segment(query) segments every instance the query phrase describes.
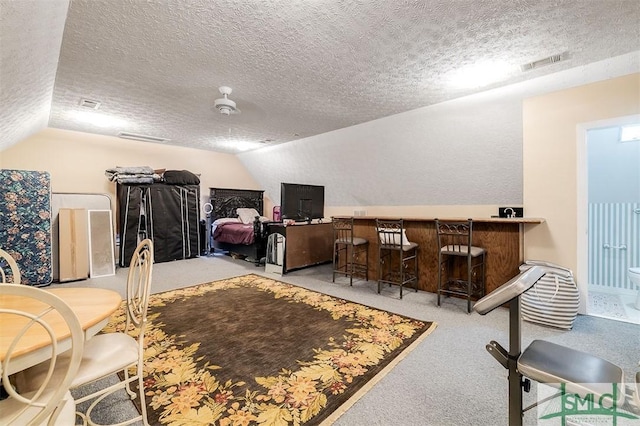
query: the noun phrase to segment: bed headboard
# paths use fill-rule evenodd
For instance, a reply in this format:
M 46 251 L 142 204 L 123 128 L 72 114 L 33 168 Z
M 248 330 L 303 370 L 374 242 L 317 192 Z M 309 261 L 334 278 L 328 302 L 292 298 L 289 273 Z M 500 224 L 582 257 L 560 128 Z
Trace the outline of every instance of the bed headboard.
M 258 190 L 234 189 L 222 188 L 210 188 L 210 203 L 212 207 L 211 218 L 213 220 L 220 218 L 237 217 L 236 208 L 255 208 L 261 216 L 263 214 L 263 206 L 264 190 Z

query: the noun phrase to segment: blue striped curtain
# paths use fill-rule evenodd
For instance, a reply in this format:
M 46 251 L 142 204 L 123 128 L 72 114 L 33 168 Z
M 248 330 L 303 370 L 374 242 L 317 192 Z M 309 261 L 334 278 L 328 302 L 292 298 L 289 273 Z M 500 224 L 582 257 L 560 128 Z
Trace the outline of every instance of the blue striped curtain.
M 588 215 L 589 255 L 589 284 L 616 289 L 635 291 L 627 276 L 629 267 L 640 267 L 640 203 L 590 203 Z

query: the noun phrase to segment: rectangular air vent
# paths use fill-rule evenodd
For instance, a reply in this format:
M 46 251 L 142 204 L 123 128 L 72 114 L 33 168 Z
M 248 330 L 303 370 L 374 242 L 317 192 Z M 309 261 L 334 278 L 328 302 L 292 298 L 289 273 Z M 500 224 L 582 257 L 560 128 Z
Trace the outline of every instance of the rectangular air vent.
M 124 132 L 119 132 L 118 137 L 126 139 L 142 141 L 147 142 L 165 142 L 169 141 L 169 139 L 158 137 L 137 134 Z
M 100 101 L 94 100 L 83 98 L 82 98 L 79 103 L 80 106 L 87 108 L 96 110 L 100 107 L 101 103 Z
M 529 71 L 543 66 L 552 64 L 560 61 L 566 58 L 564 54 L 557 54 L 551 56 L 528 63 L 521 65 L 521 71 L 526 72 L 524 71 Z

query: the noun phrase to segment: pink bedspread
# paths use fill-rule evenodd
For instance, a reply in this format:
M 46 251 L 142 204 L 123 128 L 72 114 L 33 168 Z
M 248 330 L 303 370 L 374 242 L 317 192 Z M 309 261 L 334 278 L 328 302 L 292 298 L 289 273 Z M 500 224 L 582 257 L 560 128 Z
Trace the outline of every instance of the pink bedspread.
M 253 224 L 233 223 L 224 223 L 216 226 L 213 235 L 215 241 L 233 244 L 244 244 L 248 245 L 254 243 L 254 235 Z

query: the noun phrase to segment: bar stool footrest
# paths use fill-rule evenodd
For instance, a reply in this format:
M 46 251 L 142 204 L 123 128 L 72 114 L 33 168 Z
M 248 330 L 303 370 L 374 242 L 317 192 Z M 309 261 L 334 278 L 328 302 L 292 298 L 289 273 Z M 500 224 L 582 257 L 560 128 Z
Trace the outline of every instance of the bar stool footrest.
M 450 280 L 442 285 L 439 291 L 441 294 L 450 295 L 467 296 L 467 281 L 463 280 Z M 484 288 L 482 287 L 482 283 L 472 282 L 471 289 L 471 296 L 474 297 L 480 298 L 484 296 Z

